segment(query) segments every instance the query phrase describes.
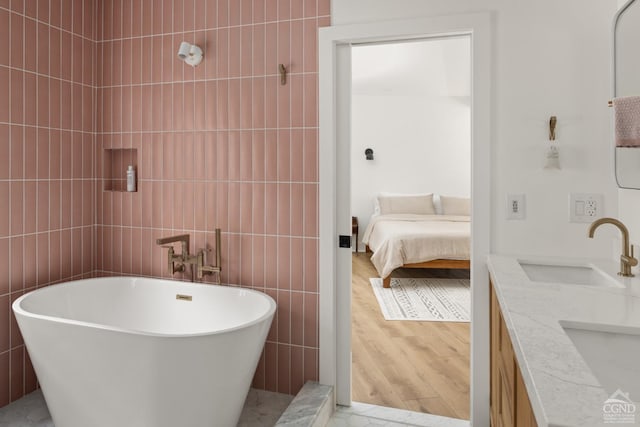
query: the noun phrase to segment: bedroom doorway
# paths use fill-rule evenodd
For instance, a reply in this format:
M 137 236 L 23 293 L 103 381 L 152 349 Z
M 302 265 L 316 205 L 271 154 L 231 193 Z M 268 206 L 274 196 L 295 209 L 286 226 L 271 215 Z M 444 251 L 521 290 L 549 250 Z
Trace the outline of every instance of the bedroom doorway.
M 343 248 L 341 236 L 348 238 L 352 228 L 350 198 L 351 116 L 351 46 L 358 43 L 383 42 L 469 34 L 472 42 L 472 84 L 471 101 L 472 109 L 471 193 L 473 201 L 471 208 L 471 229 L 472 241 L 471 274 L 472 323 L 471 334 L 471 426 L 485 426 L 489 424 L 489 280 L 486 257 L 491 251 L 491 166 L 492 80 L 492 17 L 490 13 L 465 14 L 427 17 L 406 20 L 371 22 L 320 28 L 318 49 L 319 61 L 319 243 L 319 352 L 318 363 L 320 383 L 335 386 L 335 402 L 339 405 L 352 406 L 351 345 L 351 284 L 352 248 Z
M 350 197 L 353 239 L 351 298 L 352 400 L 358 402 L 468 420 L 470 416 L 470 296 L 471 122 L 471 35 L 464 35 L 355 44 L 350 47 L 351 153 L 350 157 L 351 185 Z

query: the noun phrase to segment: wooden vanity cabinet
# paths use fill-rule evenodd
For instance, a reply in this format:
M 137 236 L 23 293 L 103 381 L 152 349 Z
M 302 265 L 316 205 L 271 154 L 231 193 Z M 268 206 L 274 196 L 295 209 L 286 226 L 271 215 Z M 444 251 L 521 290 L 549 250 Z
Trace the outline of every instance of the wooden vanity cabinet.
M 514 353 L 513 348 L 497 299 L 492 283 L 491 285 L 490 308 L 490 346 L 491 392 L 490 396 L 491 414 L 491 427 L 537 427 L 526 389 Z

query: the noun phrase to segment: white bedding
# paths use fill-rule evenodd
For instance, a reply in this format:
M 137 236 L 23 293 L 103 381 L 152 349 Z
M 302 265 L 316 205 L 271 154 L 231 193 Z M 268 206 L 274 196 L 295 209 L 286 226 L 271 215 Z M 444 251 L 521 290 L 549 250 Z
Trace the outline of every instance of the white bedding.
M 390 275 L 393 270 L 405 264 L 420 263 L 437 259 L 464 260 L 470 260 L 470 216 L 436 215 L 392 214 L 394 215 L 377 215 L 373 216 L 363 236 L 363 241 L 374 253 L 371 259 L 381 278 L 385 278 Z

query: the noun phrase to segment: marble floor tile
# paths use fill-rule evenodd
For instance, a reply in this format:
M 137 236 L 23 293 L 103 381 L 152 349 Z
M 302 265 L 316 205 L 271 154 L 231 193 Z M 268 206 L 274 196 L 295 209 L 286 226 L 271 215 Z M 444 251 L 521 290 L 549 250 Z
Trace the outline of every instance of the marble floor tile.
M 258 427 L 273 426 L 292 400 L 293 396 L 266 391 L 251 389 L 247 397 L 243 411 L 237 427 Z M 0 409 L 0 427 L 54 427 L 54 426 L 40 389 Z
M 423 427 L 469 427 L 469 421 L 450 418 L 392 408 L 388 408 L 364 403 L 353 402 L 351 407 L 338 406 L 335 413 L 328 423 L 327 427 L 365 427 L 382 426 L 395 427 L 400 426 Z

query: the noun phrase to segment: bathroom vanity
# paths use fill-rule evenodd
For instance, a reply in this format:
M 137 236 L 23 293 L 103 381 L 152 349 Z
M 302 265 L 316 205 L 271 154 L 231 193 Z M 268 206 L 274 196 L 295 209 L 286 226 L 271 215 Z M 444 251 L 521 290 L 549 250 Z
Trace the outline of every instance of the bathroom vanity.
M 491 426 L 596 426 L 625 417 L 640 425 L 640 374 L 640 365 L 637 358 L 640 353 L 640 279 L 618 277 L 619 262 L 603 260 L 538 258 L 491 255 L 488 261 L 491 283 Z M 624 400 L 633 402 L 625 406 Z M 621 407 L 612 408 L 612 403 Z

